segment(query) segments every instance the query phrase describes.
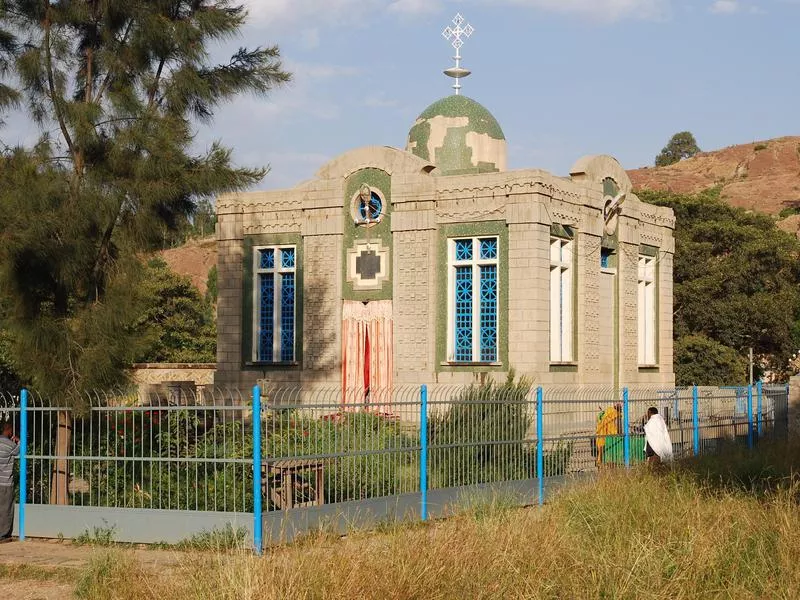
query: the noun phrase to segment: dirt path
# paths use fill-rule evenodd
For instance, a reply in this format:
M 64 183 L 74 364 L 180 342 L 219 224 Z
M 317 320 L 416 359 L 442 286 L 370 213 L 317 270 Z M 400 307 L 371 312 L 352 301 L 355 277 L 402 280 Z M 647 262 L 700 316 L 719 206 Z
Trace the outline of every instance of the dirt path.
M 107 548 L 80 546 L 64 543 L 28 540 L 24 542 L 0 543 L 0 596 L 17 600 L 59 600 L 73 597 L 74 583 L 69 582 L 73 573 L 76 581 L 82 570 L 86 568 L 93 556 L 105 552 Z M 181 553 L 177 551 L 137 549 L 123 549 L 145 567 L 162 573 L 176 566 L 180 559 Z
M 0 544 L 0 564 L 34 566 L 46 568 L 70 568 L 81 569 L 86 567 L 92 556 L 108 549 L 88 546 L 78 546 L 67 543 L 28 540 L 24 542 L 16 542 Z M 125 549 L 124 552 L 129 553 L 137 559 L 143 566 L 161 570 L 171 568 L 178 564 L 181 553 L 176 551 L 167 550 Z
M 73 585 L 51 581 L 33 580 L 21 579 L 23 580 L 0 581 L 0 596 L 17 600 L 60 600 L 73 597 Z

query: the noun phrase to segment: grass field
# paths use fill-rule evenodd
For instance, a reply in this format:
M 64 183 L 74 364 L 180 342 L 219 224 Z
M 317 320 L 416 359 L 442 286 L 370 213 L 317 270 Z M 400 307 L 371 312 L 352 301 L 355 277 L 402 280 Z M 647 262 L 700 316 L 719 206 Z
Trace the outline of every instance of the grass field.
M 76 582 L 77 597 L 97 599 L 319 599 L 602 598 L 800 598 L 800 479 L 794 475 L 800 456 L 800 447 L 761 447 L 757 455 L 733 449 L 723 457 L 688 462 L 665 473 L 642 471 L 604 473 L 597 481 L 567 491 L 541 509 L 512 509 L 502 505 L 474 505 L 455 519 L 424 525 L 386 527 L 376 532 L 355 533 L 342 539 L 320 534 L 294 545 L 271 550 L 259 559 L 243 551 L 223 553 L 188 553 L 170 573 L 152 573 L 138 565 L 123 551 L 103 550 Z

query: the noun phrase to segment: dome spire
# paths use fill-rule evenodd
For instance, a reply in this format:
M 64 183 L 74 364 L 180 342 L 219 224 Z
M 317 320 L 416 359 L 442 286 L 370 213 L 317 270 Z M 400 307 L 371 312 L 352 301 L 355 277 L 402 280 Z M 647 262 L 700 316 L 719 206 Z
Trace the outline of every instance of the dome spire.
M 455 26 L 454 28 L 450 26 L 446 27 L 442 33 L 443 37 L 449 41 L 456 51 L 456 55 L 452 58 L 455 60 L 455 66 L 444 71 L 444 74 L 456 80 L 455 84 L 452 86 L 456 95 L 460 95 L 460 79 L 469 76 L 472 72 L 461 67 L 461 58 L 460 50 L 464 43 L 464 40 L 469 38 L 475 30 L 468 22 L 463 28 L 466 19 L 458 12 L 452 21 Z

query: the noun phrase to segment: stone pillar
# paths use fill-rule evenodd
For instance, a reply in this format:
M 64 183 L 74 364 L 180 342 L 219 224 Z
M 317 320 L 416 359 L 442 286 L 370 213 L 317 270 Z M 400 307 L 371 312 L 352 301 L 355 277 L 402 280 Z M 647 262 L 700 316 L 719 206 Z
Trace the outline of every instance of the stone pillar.
M 788 412 L 788 431 L 789 439 L 796 439 L 800 434 L 800 375 L 791 378 L 789 385 Z

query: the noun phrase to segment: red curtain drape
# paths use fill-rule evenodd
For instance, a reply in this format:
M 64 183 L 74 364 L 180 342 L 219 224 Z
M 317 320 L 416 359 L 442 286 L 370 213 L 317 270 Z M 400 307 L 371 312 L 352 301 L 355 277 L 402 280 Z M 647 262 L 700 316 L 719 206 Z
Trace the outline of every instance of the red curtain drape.
M 345 301 L 343 305 L 342 350 L 342 401 L 346 408 L 354 409 L 365 406 L 373 410 L 385 411 L 390 403 L 393 372 L 393 334 L 392 301 L 376 301 L 365 304 L 357 301 Z

